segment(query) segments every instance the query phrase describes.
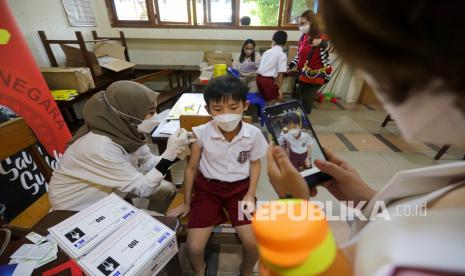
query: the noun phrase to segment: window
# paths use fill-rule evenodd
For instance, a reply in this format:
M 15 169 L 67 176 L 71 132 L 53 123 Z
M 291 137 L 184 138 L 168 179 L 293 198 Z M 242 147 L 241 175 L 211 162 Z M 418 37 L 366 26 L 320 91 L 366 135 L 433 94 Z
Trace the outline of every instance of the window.
M 111 21 L 113 27 L 174 27 L 179 26 L 197 28 L 239 28 L 272 29 L 295 29 L 299 16 L 304 10 L 311 9 L 317 12 L 318 0 L 105 0 L 107 5 Z
M 240 0 L 240 19 L 247 15 L 251 20 L 250 26 L 278 26 L 278 24 L 280 1 L 278 0 Z
M 157 9 L 159 12 L 159 16 L 158 20 L 162 23 L 190 23 L 190 0 L 155 0 L 157 5 Z
M 122 21 L 148 21 L 148 15 L 146 1 L 144 0 L 114 0 L 114 6 L 116 10 L 116 14 L 118 19 Z
M 316 14 L 317 10 L 317 6 L 318 2 L 317 0 L 291 0 L 293 1 L 289 1 L 287 12 L 286 24 L 297 24 L 301 13 L 306 10 L 310 9 L 314 11 Z

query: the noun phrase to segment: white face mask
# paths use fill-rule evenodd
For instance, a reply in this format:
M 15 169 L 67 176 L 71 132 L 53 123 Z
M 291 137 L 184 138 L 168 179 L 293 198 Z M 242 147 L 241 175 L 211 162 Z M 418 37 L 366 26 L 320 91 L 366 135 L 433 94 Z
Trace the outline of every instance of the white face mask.
M 234 130 L 242 120 L 242 114 L 220 114 L 222 115 L 217 115 L 213 117 L 213 119 L 218 126 L 220 128 L 224 131 L 229 132 Z
M 430 82 L 422 91 L 417 93 L 412 92 L 412 96 L 399 105 L 392 104 L 385 100 L 383 95 L 378 92 L 374 89 L 376 94 L 382 101 L 384 106 L 398 126 L 403 136 L 407 141 L 412 142 L 417 141 L 440 144 L 465 145 L 465 114 L 454 105 L 455 97 L 451 94 L 443 91 L 438 95 L 438 91 L 444 90 L 444 86 L 438 80 Z M 368 75 L 367 82 L 374 88 L 377 86 L 376 82 Z
M 299 31 L 303 34 L 307 34 L 309 32 L 310 28 L 310 24 L 307 22 L 308 23 L 303 24 L 305 25 L 299 26 Z
M 158 114 L 154 114 L 153 116 L 148 119 L 143 120 L 140 124 L 137 125 L 137 129 L 140 133 L 144 133 L 149 134 L 153 131 L 153 129 L 161 123 L 161 121 L 159 118 Z
M 295 137 L 297 137 L 300 133 L 300 129 L 291 129 L 290 131 L 289 129 L 289 134 Z
M 244 53 L 248 56 L 252 56 L 252 55 L 254 52 L 254 50 L 244 50 Z

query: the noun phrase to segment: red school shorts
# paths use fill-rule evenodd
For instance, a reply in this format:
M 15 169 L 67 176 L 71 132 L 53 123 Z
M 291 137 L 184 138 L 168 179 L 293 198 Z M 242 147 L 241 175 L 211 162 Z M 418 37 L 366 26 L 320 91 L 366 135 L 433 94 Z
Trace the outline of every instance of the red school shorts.
M 190 204 L 190 210 L 188 222 L 188 228 L 203 228 L 213 226 L 227 222 L 228 218 L 233 226 L 239 226 L 249 224 L 251 223 L 245 215 L 239 215 L 239 201 L 241 201 L 247 192 L 249 187 L 249 179 L 242 180 L 234 182 L 225 182 L 217 180 L 206 179 L 199 171 L 194 181 L 194 194 Z M 229 216 L 225 213 L 226 210 Z
M 277 100 L 279 96 L 279 88 L 275 81 L 273 77 L 266 77 L 259 75 L 257 75 L 256 79 L 257 87 L 260 93 L 264 98 L 267 102 L 274 100 Z

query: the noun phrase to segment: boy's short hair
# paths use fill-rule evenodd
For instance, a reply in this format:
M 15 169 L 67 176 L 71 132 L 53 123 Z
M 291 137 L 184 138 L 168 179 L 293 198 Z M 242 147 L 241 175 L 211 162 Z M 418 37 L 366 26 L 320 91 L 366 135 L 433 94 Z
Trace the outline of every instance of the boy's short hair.
M 229 75 L 225 75 L 214 79 L 208 84 L 204 90 L 204 99 L 207 105 L 208 106 L 211 101 L 217 102 L 224 101 L 231 99 L 236 101 L 240 101 L 245 102 L 247 99 L 248 89 L 246 85 L 239 80 L 239 79 Z
M 289 112 L 284 115 L 282 120 L 285 125 L 290 125 L 288 124 L 292 123 L 300 125 L 301 123 L 301 119 L 299 115 L 293 112 Z
M 281 45 L 285 45 L 287 41 L 287 33 L 284 31 L 277 31 L 273 34 L 273 38 L 272 39 L 276 44 Z

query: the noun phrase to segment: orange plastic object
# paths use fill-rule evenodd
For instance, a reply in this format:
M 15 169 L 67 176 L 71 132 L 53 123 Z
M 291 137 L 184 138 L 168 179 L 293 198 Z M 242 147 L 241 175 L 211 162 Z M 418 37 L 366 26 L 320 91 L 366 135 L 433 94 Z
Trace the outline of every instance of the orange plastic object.
M 281 200 L 271 202 L 260 206 L 255 214 L 252 225 L 258 244 L 259 251 L 261 256 L 265 261 L 281 267 L 293 267 L 305 261 L 309 255 L 311 250 L 319 245 L 325 238 L 329 230 L 328 224 L 322 211 L 314 204 L 309 201 L 297 200 Z

